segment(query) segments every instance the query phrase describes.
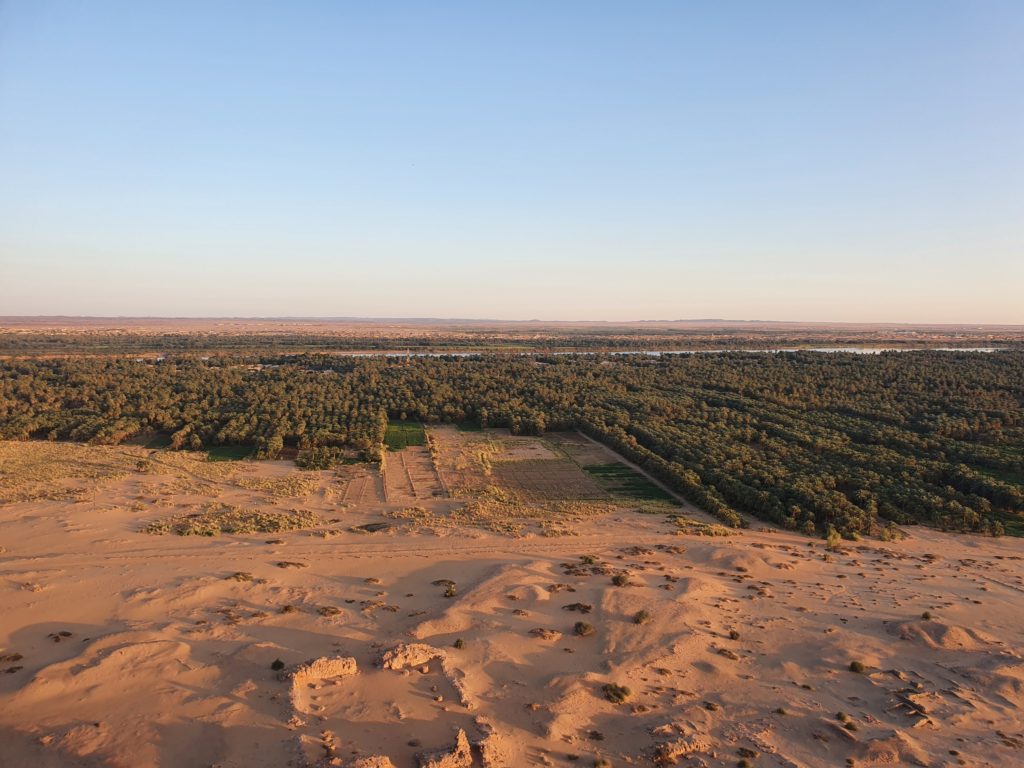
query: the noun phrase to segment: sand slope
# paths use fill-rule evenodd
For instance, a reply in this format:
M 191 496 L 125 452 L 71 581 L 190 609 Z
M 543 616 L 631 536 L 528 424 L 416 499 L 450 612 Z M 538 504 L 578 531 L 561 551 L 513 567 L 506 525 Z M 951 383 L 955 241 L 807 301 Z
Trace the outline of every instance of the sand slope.
M 138 531 L 153 515 L 152 504 L 127 504 L 139 480 L 116 472 L 93 499 L 26 498 L 0 506 L 0 766 L 228 767 L 340 765 L 456 765 L 467 758 L 455 749 L 460 730 L 473 746 L 468 758 L 476 766 L 569 765 L 735 765 L 744 757 L 757 766 L 921 765 L 1024 766 L 1024 569 L 1020 541 L 958 537 L 916 529 L 901 543 L 861 542 L 829 555 L 820 542 L 780 532 L 747 532 L 724 539 L 684 535 L 664 516 L 617 512 L 576 522 L 575 536 L 510 538 L 475 528 L 418 531 L 414 523 L 368 534 L 352 530 L 380 512 L 344 508 L 318 485 L 296 502 L 325 515 L 322 529 L 209 537 L 150 536 Z M 608 701 L 607 684 L 630 689 L 623 703 Z

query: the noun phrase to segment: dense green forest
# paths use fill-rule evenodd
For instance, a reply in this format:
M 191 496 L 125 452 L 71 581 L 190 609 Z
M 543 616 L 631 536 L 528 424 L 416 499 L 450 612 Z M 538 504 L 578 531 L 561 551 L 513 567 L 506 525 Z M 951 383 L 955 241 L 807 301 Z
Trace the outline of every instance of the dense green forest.
M 743 513 L 811 533 L 834 527 L 848 535 L 877 531 L 885 521 L 920 522 L 957 530 L 1024 533 L 1024 351 L 994 353 L 907 352 L 873 355 L 802 353 L 732 353 L 671 356 L 551 355 L 386 358 L 295 355 L 177 357 L 158 362 L 119 358 L 22 359 L 0 362 L 0 437 L 117 443 L 153 433 L 169 434 L 172 449 L 251 444 L 260 456 L 274 456 L 288 444 L 304 448 L 349 447 L 378 459 L 390 418 L 430 423 L 471 421 L 524 433 L 577 428 L 612 447 L 727 523 L 740 525 Z

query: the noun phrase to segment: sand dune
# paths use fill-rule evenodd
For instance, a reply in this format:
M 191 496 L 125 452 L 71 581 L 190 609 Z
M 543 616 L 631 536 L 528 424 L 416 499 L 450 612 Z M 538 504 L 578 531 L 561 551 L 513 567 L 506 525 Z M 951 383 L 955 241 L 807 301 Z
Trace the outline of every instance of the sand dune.
M 853 542 L 830 554 L 820 542 L 781 532 L 751 531 L 724 538 L 684 534 L 669 517 L 620 510 L 575 521 L 573 536 L 507 536 L 474 526 L 401 523 L 368 535 L 359 526 L 382 518 L 380 509 L 336 507 L 321 487 L 298 501 L 323 519 L 313 529 L 209 537 L 151 536 L 139 532 L 155 514 L 151 502 L 133 506 L 121 474 L 105 479 L 104 504 L 34 495 L 0 507 L 0 657 L 0 767 L 181 766 L 421 766 L 625 765 L 790 766 L 860 765 L 1005 766 L 1024 764 L 1024 622 L 1020 610 L 1024 568 L 1017 541 L 958 537 L 915 528 L 903 542 Z M 284 477 L 291 471 L 272 465 L 261 471 Z M 236 487 L 237 503 L 253 502 Z

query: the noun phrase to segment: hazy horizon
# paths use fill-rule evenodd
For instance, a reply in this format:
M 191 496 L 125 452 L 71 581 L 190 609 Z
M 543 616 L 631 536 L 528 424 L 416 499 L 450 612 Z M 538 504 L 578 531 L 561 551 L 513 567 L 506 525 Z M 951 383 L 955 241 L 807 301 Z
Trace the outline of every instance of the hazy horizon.
M 637 322 L 684 318 L 764 318 L 761 322 L 929 324 L 1024 324 L 1024 5 L 1013 2 L 698 4 L 526 3 L 513 6 L 195 3 L 162 7 L 120 2 L 13 2 L 0 5 L 0 261 L 5 287 L 0 313 L 7 316 L 406 318 Z

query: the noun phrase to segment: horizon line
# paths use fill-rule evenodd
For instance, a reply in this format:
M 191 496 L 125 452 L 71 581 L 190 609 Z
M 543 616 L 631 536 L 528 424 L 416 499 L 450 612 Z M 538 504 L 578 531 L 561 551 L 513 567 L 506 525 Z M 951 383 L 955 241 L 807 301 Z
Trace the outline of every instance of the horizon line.
M 116 315 L 23 314 L 19 315 L 0 315 L 0 324 L 16 321 L 45 321 L 68 320 L 99 321 L 238 321 L 349 322 L 482 323 L 509 324 L 538 324 L 647 325 L 654 324 L 751 325 L 756 324 L 846 326 L 880 326 L 910 328 L 929 327 L 1024 327 L 1024 322 L 984 322 L 878 321 L 767 319 L 697 318 L 612 320 L 579 318 L 566 320 L 537 318 L 523 319 L 504 319 L 479 317 L 379 316 L 290 315 Z

